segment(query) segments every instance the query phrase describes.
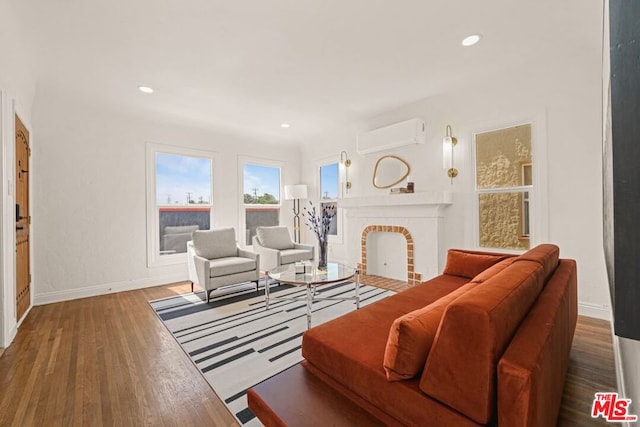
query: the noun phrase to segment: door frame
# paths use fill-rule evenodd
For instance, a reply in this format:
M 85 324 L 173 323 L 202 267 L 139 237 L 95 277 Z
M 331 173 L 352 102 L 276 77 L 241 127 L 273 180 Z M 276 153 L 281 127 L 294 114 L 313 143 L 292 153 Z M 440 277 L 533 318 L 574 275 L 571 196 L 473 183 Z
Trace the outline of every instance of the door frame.
M 0 288 L 0 347 L 7 348 L 15 337 L 19 324 L 16 318 L 15 289 L 15 271 L 16 267 L 15 244 L 15 170 L 14 164 L 15 160 L 15 117 L 18 116 L 29 132 L 31 146 L 33 141 L 32 123 L 24 118 L 29 116 L 20 114 L 15 99 L 10 97 L 7 91 L 0 89 L 0 175 L 2 179 L 0 185 L 2 204 L 0 211 L 0 272 L 3 282 Z M 34 275 L 32 270 L 32 284 L 30 305 L 23 318 L 24 320 L 33 306 L 34 296 L 33 288 Z M 30 206 L 33 211 L 33 192 L 30 190 Z M 33 270 L 33 249 L 31 249 L 30 254 L 31 269 Z M 30 243 L 33 248 L 33 223 L 31 229 Z M 30 186 L 33 191 L 33 181 L 32 174 L 30 180 Z

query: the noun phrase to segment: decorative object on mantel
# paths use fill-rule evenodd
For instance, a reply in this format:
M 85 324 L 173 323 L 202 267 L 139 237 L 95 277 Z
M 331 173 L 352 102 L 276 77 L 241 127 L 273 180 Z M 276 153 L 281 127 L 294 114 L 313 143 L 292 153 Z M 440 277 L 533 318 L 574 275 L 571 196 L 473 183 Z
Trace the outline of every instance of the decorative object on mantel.
M 407 186 L 405 187 L 401 187 L 391 188 L 390 190 L 390 194 L 405 194 L 414 193 L 414 191 L 415 185 L 410 176 L 407 176 Z
M 293 227 L 294 235 L 294 239 L 296 243 L 300 243 L 300 199 L 307 199 L 307 185 L 303 184 L 299 184 L 297 185 L 285 185 L 284 190 L 285 200 L 293 200 L 294 225 Z
M 348 172 L 351 165 L 351 161 L 348 157 L 348 155 L 346 151 L 342 151 L 340 155 L 340 163 L 344 168 L 344 181 L 345 189 L 346 193 L 348 193 L 352 186 L 351 182 L 349 181 L 349 177 Z
M 390 194 L 408 194 L 413 192 L 411 191 L 409 191 L 408 188 L 404 187 L 398 187 L 394 188 L 391 188 L 390 190 Z
M 407 188 L 407 193 L 414 193 L 414 191 L 415 185 L 410 176 L 408 177 L 407 178 L 407 185 L 406 190 Z
M 375 188 L 382 189 L 390 188 L 398 184 L 408 177 L 410 172 L 410 167 L 408 163 L 400 157 L 393 155 L 386 155 L 379 158 L 374 168 L 373 177 L 373 185 Z
M 329 232 L 331 221 L 336 214 L 336 210 L 335 205 L 325 205 L 320 208 L 320 214 L 316 209 L 316 208 L 311 201 L 309 201 L 310 209 L 304 208 L 305 212 L 303 215 L 307 218 L 308 222 L 306 224 L 313 233 L 315 234 L 319 244 L 319 255 L 318 268 L 323 269 L 327 267 L 328 232 Z
M 458 170 L 454 166 L 454 148 L 457 143 L 457 138 L 452 135 L 452 129 L 450 125 L 446 125 L 446 134 L 443 140 L 443 167 L 447 170 L 447 174 L 453 184 L 453 180 L 458 174 Z

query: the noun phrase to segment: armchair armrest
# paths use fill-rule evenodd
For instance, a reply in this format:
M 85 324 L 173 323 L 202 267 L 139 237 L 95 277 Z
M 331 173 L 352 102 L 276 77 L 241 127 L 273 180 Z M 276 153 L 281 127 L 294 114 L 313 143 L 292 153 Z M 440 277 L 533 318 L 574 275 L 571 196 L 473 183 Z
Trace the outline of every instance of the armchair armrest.
M 254 252 L 238 247 L 238 255 L 239 257 L 248 258 L 252 259 L 258 262 L 258 267 L 259 269 L 259 264 L 260 254 L 255 252 Z
M 195 266 L 196 274 L 198 280 L 198 284 L 204 289 L 206 289 L 209 282 L 210 272 L 210 263 L 208 259 L 199 256 L 194 253 L 193 257 Z
M 267 271 L 276 267 L 280 265 L 280 251 L 276 249 L 268 248 L 261 245 L 259 240 L 255 235 L 252 240 L 253 249 L 260 257 L 260 269 L 263 271 Z
M 296 243 L 294 243 L 294 248 L 297 249 L 306 250 L 310 250 L 312 255 L 312 259 L 315 259 L 315 246 L 313 245 L 307 245 Z

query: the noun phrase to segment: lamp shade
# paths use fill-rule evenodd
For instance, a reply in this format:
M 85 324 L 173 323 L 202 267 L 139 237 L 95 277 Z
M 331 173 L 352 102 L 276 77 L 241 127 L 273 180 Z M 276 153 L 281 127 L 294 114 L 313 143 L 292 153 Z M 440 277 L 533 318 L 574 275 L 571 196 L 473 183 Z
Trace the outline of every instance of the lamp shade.
M 285 200 L 300 199 L 307 199 L 307 185 L 303 184 L 299 184 L 297 185 L 285 185 L 284 190 L 284 196 Z

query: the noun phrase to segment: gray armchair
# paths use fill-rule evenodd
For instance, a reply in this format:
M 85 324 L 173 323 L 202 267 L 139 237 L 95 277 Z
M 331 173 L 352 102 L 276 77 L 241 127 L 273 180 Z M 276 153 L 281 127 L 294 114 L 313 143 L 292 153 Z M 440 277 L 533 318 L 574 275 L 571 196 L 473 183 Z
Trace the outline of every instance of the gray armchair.
M 267 271 L 282 265 L 314 259 L 314 246 L 295 243 L 292 241 L 287 227 L 283 226 L 272 226 L 270 227 L 257 227 L 256 234 L 253 238 L 253 250 L 260 255 L 261 271 Z
M 190 280 L 205 290 L 207 304 L 210 298 L 210 292 L 220 287 L 247 282 L 255 282 L 257 291 L 260 272 L 260 256 L 255 253 L 239 248 L 236 241 L 235 228 L 226 228 L 210 230 L 198 230 L 193 232 L 191 241 L 187 244 Z

